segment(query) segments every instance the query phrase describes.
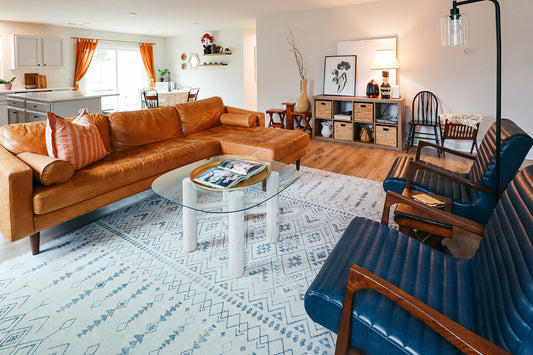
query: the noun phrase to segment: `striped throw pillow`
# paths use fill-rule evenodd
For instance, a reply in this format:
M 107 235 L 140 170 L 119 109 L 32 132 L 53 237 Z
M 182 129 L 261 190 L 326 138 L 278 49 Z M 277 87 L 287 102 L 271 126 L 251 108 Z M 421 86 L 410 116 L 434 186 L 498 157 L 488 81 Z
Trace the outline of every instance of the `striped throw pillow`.
M 108 153 L 103 143 L 101 136 L 97 127 L 88 114 L 85 110 L 71 122 L 49 111 L 46 126 L 46 143 L 48 155 L 51 157 L 61 159 L 69 162 L 73 165 L 75 170 L 82 168 L 105 157 Z

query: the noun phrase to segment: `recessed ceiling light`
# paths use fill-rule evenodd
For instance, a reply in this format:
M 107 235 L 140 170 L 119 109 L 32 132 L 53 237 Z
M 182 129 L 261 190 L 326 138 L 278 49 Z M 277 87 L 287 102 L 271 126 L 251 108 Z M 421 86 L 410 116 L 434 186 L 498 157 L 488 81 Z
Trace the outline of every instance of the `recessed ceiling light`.
M 128 15 L 132 17 L 138 16 L 137 15 L 137 13 L 133 12 L 129 12 Z

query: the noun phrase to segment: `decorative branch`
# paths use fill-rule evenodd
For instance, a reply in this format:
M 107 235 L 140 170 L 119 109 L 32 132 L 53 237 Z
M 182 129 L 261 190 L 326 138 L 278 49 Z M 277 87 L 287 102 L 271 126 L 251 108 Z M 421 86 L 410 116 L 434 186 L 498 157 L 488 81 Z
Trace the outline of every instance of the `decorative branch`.
M 298 70 L 299 75 L 301 79 L 306 79 L 307 74 L 306 71 L 305 65 L 302 54 L 296 46 L 295 41 L 294 34 L 293 30 L 289 27 L 288 28 L 289 33 L 287 37 L 287 41 L 290 47 L 290 51 L 294 54 Z

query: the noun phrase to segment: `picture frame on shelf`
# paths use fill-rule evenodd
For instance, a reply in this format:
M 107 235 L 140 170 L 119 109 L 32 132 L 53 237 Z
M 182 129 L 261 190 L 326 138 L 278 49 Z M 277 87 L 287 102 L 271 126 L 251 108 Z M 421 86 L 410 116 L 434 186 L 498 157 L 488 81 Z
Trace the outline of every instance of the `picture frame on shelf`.
M 342 96 L 355 96 L 356 90 L 356 77 L 357 55 L 345 55 L 343 56 L 326 56 L 324 64 L 324 77 L 323 94 L 325 95 Z

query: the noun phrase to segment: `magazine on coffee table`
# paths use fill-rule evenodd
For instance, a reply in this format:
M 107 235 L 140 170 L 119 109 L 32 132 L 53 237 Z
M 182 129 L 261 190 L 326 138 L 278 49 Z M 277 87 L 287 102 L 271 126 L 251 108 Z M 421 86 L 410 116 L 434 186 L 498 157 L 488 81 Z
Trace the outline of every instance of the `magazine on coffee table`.
M 258 162 L 232 159 L 233 160 L 225 160 L 220 162 L 216 167 L 210 168 L 195 178 L 194 181 L 200 184 L 215 188 L 225 189 L 230 188 L 258 173 L 265 169 L 266 165 Z

